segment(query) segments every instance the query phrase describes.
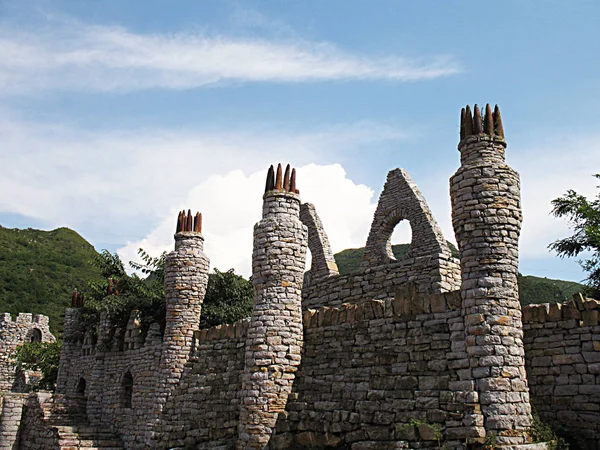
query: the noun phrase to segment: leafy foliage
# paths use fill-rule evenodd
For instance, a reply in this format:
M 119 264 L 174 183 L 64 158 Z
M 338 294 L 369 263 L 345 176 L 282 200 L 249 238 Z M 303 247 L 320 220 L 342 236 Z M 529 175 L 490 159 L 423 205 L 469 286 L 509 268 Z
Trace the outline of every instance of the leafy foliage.
M 589 289 L 588 294 L 600 299 L 600 192 L 592 201 L 572 190 L 568 190 L 566 194 L 552 201 L 553 208 L 552 213 L 555 217 L 564 217 L 568 219 L 574 232 L 572 236 L 558 240 L 549 245 L 550 249 L 555 250 L 560 257 L 572 257 L 580 255 L 583 251 L 592 251 L 591 257 L 579 262 L 582 267 L 589 275 L 585 281 Z M 600 179 L 600 173 L 593 176 Z
M 253 287 L 252 282 L 235 273 L 233 269 L 223 272 L 215 268 L 213 273 L 209 274 L 209 279 L 202 309 L 200 328 L 204 328 L 226 323 L 233 323 L 240 319 L 251 316 L 253 301 Z
M 553 450 L 568 450 L 569 446 L 565 440 L 557 435 L 554 429 L 548 424 L 542 421 L 538 415 L 534 413 L 532 417 L 533 418 L 531 426 L 528 432 L 533 442 L 536 443 L 550 442 L 551 444 L 549 448 Z
M 142 329 L 143 334 L 152 322 L 158 322 L 164 330 L 166 310 L 165 303 L 164 279 L 166 252 L 157 257 L 151 257 L 142 249 L 138 249 L 143 263 L 129 262 L 133 268 L 148 276 L 144 279 L 134 274 L 129 276 L 125 271 L 124 266 L 118 255 L 105 250 L 96 257 L 95 265 L 100 268 L 104 280 L 98 282 L 90 283 L 87 290 L 83 316 L 86 328 L 91 329 L 98 323 L 101 312 L 108 313 L 113 319 L 118 328 L 125 329 L 132 310 L 140 310 Z M 236 274 L 233 269 L 223 272 L 216 269 L 209 276 L 207 288 L 202 310 L 200 327 L 210 327 L 225 323 L 232 323 L 251 314 L 253 301 L 253 287 L 251 282 Z M 112 294 L 107 295 L 111 286 Z
M 62 345 L 60 340 L 52 343 L 42 342 L 31 342 L 25 343 L 17 347 L 14 355 L 13 355 L 18 367 L 24 370 L 40 371 L 42 374 L 42 378 L 34 388 L 54 390 L 57 378 L 61 349 Z
M 111 254 L 108 250 L 104 250 L 96 256 L 93 264 L 100 269 L 103 280 L 89 283 L 85 293 L 85 301 L 83 311 L 84 327 L 91 328 L 99 322 L 100 313 L 104 312 L 111 316 L 118 328 L 125 329 L 131 312 L 136 309 L 140 311 L 141 315 L 142 331 L 146 330 L 152 322 L 158 322 L 164 328 L 165 308 L 164 275 L 164 262 L 166 254 L 153 258 L 141 249 L 139 251 L 143 262 L 131 264 L 133 267 L 149 275 L 147 278 L 141 278 L 136 274 L 128 275 L 120 258 L 117 254 Z
M 583 291 L 585 287 L 579 283 L 574 282 L 529 276 L 525 276 L 519 275 L 518 281 L 520 302 L 524 306 L 529 304 L 546 303 L 561 303 L 571 298 L 575 293 Z
M 65 307 L 69 306 L 71 295 L 74 289 L 82 290 L 89 281 L 99 281 L 101 277 L 99 269 L 88 262 L 97 254 L 92 245 L 74 231 L 67 228 L 59 228 L 52 231 L 9 229 L 0 226 L 0 312 L 9 312 L 14 315 L 20 312 L 49 315 L 51 331 L 56 334 L 61 331 L 61 316 L 64 312 Z

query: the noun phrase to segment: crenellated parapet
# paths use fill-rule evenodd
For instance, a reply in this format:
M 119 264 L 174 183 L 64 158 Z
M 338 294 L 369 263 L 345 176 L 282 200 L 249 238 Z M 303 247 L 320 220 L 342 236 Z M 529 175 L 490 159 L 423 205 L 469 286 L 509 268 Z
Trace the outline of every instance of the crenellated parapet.
M 272 165 L 268 172 L 263 203 L 262 220 L 254 226 L 254 244 L 252 260 L 253 282 L 255 291 L 253 311 L 247 330 L 244 371 L 242 375 L 242 385 L 237 449 L 262 449 L 267 446 L 275 429 L 278 415 L 284 411 L 301 358 L 303 335 L 301 297 L 307 245 L 307 228 L 300 220 L 300 199 L 296 184 L 296 173 L 288 164 L 284 175 L 280 164 L 275 172 Z
M 12 390 L 18 392 L 25 388 L 16 378 L 16 367 L 11 357 L 18 346 L 28 342 L 54 342 L 55 338 L 49 329 L 49 320 L 47 316 L 41 315 L 34 315 L 30 313 L 19 313 L 14 320 L 9 313 L 0 314 L 0 393 Z

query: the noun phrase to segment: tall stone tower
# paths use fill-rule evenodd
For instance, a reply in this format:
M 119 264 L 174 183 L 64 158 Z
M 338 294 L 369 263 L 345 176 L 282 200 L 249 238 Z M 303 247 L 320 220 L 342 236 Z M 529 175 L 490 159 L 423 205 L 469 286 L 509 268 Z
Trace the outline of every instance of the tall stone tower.
M 487 435 L 495 434 L 499 445 L 524 443 L 528 439 L 525 430 L 530 424 L 531 411 L 525 370 L 522 323 L 517 283 L 518 269 L 518 242 L 522 219 L 519 174 L 505 163 L 505 151 L 506 145 L 500 112 L 497 106 L 493 112 L 488 104 L 483 117 L 476 104 L 472 114 L 469 105 L 461 113 L 461 138 L 458 148 L 461 154 L 461 167 L 451 179 L 452 219 L 460 254 L 462 270 L 462 304 L 465 321 L 467 351 L 470 361 L 471 378 L 475 385 Z
M 175 250 L 167 255 L 165 265 L 166 319 L 160 367 L 161 379 L 159 389 L 161 396 L 156 404 L 160 412 L 169 394 L 179 381 L 185 365 L 189 358 L 192 349 L 194 330 L 198 329 L 202 305 L 208 281 L 209 260 L 203 251 L 204 239 L 201 233 L 202 229 L 202 216 L 198 212 L 194 217 L 188 209 L 187 214 L 183 211 L 179 213 L 175 237 Z
M 246 342 L 245 367 L 243 375 L 237 449 L 264 449 L 274 431 L 278 414 L 284 410 L 300 362 L 303 337 L 301 294 L 307 247 L 307 228 L 299 219 L 300 205 L 299 192 L 296 188 L 295 169 L 291 171 L 288 165 L 283 176 L 280 164 L 275 175 L 272 165 L 268 172 L 263 207 L 262 220 L 254 226 L 253 264 L 254 304 Z

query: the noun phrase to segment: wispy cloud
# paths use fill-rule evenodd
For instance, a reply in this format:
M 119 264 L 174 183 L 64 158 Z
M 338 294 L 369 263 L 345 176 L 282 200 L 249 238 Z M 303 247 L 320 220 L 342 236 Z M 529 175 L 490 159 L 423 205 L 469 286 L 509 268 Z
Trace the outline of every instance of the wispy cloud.
M 153 88 L 188 89 L 230 82 L 270 82 L 291 83 L 336 80 L 375 80 L 411 81 L 431 79 L 457 73 L 461 66 L 450 56 L 435 56 L 419 59 L 408 59 L 395 55 L 374 56 L 347 52 L 328 42 L 312 42 L 295 39 L 288 41 L 208 35 L 202 33 L 158 34 L 137 34 L 121 27 L 88 25 L 72 21 L 54 21 L 51 26 L 24 30 L 5 23 L 0 27 L 0 91 L 6 95 L 10 93 L 28 93 L 43 90 L 129 91 Z

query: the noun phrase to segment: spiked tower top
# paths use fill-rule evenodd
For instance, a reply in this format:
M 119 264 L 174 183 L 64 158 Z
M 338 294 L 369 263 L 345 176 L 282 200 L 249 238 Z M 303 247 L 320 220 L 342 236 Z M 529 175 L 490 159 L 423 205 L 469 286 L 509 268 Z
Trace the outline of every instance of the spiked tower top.
M 299 191 L 296 187 L 296 168 L 291 168 L 289 164 L 286 167 L 285 172 L 283 175 L 282 165 L 278 164 L 276 173 L 272 164 L 270 167 L 267 174 L 265 189 L 265 194 L 270 191 L 279 191 L 299 194 Z
M 176 233 L 185 232 L 191 232 L 202 233 L 202 213 L 197 212 L 195 216 L 192 216 L 191 210 L 187 210 L 187 214 L 184 210 L 179 213 L 177 221 Z
M 474 105 L 473 114 L 469 105 L 461 110 L 460 139 L 462 140 L 470 136 L 484 134 L 504 139 L 504 133 L 500 111 L 498 105 L 495 106 L 493 113 L 490 105 L 487 103 L 483 117 L 478 105 Z

